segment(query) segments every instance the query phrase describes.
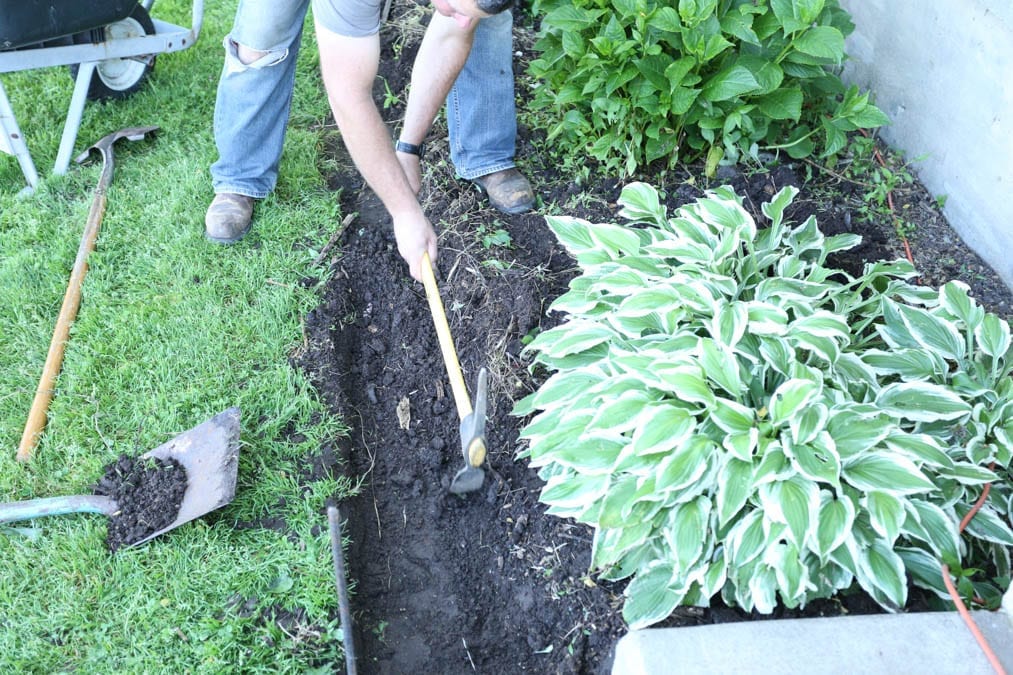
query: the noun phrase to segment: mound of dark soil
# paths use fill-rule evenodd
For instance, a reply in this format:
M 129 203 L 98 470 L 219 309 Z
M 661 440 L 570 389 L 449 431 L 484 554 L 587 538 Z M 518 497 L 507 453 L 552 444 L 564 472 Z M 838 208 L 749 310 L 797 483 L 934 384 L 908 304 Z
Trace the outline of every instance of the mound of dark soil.
M 112 498 L 120 509 L 108 519 L 107 546 L 112 553 L 122 546 L 128 546 L 173 523 L 177 517 L 188 482 L 185 468 L 175 459 L 135 458 L 123 455 L 105 467 L 103 476 L 94 488 L 94 493 Z
M 514 402 L 538 386 L 521 355 L 522 340 L 534 329 L 550 327 L 556 319 L 545 314 L 549 303 L 566 289 L 574 265 L 543 223 L 545 213 L 563 213 L 597 222 L 615 222 L 622 181 L 604 180 L 579 186 L 542 152 L 539 134 L 521 128 L 517 158 L 542 200 L 537 213 L 507 217 L 490 209 L 472 185 L 453 177 L 443 133 L 430 137 L 422 195 L 427 214 L 440 230 L 439 285 L 470 392 L 480 367 L 490 369 L 486 479 L 481 491 L 460 496 L 448 492 L 449 481 L 463 465 L 456 408 L 422 285 L 410 279 L 395 246 L 387 214 L 350 165 L 330 182 L 340 193 L 344 213 L 355 213 L 331 259 L 331 279 L 322 291 L 321 304 L 306 317 L 306 345 L 292 360 L 311 376 L 325 400 L 353 429 L 337 450 L 349 475 L 363 480 L 361 494 L 343 506 L 352 542 L 348 559 L 360 673 L 607 673 L 615 640 L 626 631 L 620 615 L 622 585 L 602 583 L 589 576 L 591 530 L 547 515 L 537 500 L 543 482 L 516 455 L 522 420 L 509 415 Z M 801 164 L 748 173 L 724 169 L 710 185 L 703 184 L 701 166 L 642 178 L 663 189 L 670 208 L 697 199 L 707 187 L 731 184 L 760 223 L 760 205 L 789 183 L 801 189 L 789 215 L 796 223 L 814 214 L 825 233 L 856 232 L 865 237 L 861 248 L 839 255 L 834 264 L 857 273 L 865 261 L 897 258 L 905 253 L 891 222 L 863 222 L 855 216 L 856 187 Z M 896 199 L 909 205 L 904 217 L 919 220 L 911 244 L 927 284 L 961 277 L 990 310 L 1009 312 L 1010 292 L 949 228 L 924 189 L 914 185 Z M 415 47 L 411 31 L 385 32 L 381 74 L 393 92 L 402 91 Z M 775 616 L 807 616 L 880 611 L 861 593 Z M 687 625 L 759 618 L 721 607 L 680 611 L 669 625 Z M 403 110 L 396 105 L 385 111 L 393 127 Z M 526 51 L 531 37 L 518 27 L 518 47 Z M 521 79 L 517 95 L 526 96 Z

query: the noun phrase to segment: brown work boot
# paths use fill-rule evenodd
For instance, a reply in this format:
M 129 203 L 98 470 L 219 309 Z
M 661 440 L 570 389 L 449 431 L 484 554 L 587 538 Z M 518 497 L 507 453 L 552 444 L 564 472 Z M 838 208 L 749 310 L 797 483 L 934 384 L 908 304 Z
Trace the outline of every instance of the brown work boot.
M 223 244 L 231 244 L 237 242 L 249 231 L 252 215 L 254 198 L 248 196 L 232 193 L 217 193 L 207 211 L 205 220 L 206 228 L 205 234 L 207 239 L 213 242 Z
M 531 210 L 535 204 L 535 197 L 529 181 L 515 168 L 509 168 L 474 179 L 475 184 L 486 194 L 492 206 L 503 213 L 510 214 L 519 214 Z

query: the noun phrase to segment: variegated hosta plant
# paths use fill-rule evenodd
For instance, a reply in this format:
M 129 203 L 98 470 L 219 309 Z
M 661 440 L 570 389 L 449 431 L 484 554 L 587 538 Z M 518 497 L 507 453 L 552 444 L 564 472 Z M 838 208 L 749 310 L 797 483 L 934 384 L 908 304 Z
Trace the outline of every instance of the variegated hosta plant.
M 792 608 L 858 584 L 886 609 L 904 607 L 910 582 L 946 597 L 939 565 L 948 563 L 966 594 L 995 600 L 1010 569 L 1012 491 L 1006 479 L 1013 449 L 1013 357 L 1008 322 L 984 311 L 957 281 L 934 290 L 907 282 L 915 273 L 906 261 L 867 263 L 860 278 L 827 266 L 828 255 L 857 245 L 857 235 L 823 236 L 813 218 L 792 226 L 783 217 L 797 190 L 787 187 L 761 208 L 769 223 L 759 229 L 730 188 L 721 188 L 668 216 L 654 187 L 632 183 L 621 194 L 622 214 L 632 225 L 594 224 L 568 217 L 549 217 L 548 224 L 583 270 L 550 308 L 566 314 L 564 323 L 537 336 L 529 346 L 535 361 L 553 372 L 537 391 L 516 404 L 515 414 L 532 416 L 522 433 L 525 455 L 546 482 L 540 497 L 552 513 L 594 526 L 592 566 L 608 580 L 629 579 L 623 616 L 634 629 L 663 620 L 680 604 L 705 606 L 717 593 L 728 603 L 769 614 L 778 602 Z M 990 497 L 961 536 L 958 523 L 991 482 Z

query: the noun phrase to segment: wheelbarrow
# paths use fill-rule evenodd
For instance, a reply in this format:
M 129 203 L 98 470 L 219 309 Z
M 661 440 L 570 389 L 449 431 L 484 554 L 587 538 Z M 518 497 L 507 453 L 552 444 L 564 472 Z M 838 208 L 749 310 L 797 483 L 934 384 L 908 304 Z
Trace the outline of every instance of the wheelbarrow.
M 0 74 L 54 66 L 69 66 L 74 78 L 74 87 L 53 171 L 57 175 L 66 174 L 72 156 L 86 101 L 90 99 L 123 98 L 137 90 L 151 71 L 156 54 L 186 50 L 199 38 L 203 15 L 203 0 L 192 0 L 192 27 L 186 28 L 151 18 L 152 0 L 0 0 Z M 39 182 L 39 176 L 5 89 L 0 80 L 0 150 L 16 157 L 27 182 L 24 192 L 31 193 Z

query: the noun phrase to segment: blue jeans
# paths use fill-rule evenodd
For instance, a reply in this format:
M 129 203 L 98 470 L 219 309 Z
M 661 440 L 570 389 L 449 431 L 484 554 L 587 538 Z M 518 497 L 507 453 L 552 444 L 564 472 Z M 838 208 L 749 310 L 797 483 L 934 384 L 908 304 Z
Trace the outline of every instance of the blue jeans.
M 296 62 L 309 0 L 240 0 L 232 31 L 224 38 L 225 62 L 218 86 L 213 125 L 219 159 L 210 167 L 215 193 L 231 192 L 257 198 L 266 197 L 276 185 L 293 92 Z M 473 178 L 513 166 L 516 129 L 512 66 L 512 17 L 508 11 L 480 22 L 471 54 L 447 100 L 448 120 L 452 159 L 460 177 Z M 269 54 L 250 64 L 243 65 L 236 54 L 236 43 Z
M 512 16 L 509 10 L 480 21 L 476 31 L 473 46 L 465 65 L 448 95 L 446 102 L 447 121 L 452 161 L 459 176 L 466 179 L 472 179 L 515 166 L 514 161 L 516 134 L 516 122 L 513 67 Z

